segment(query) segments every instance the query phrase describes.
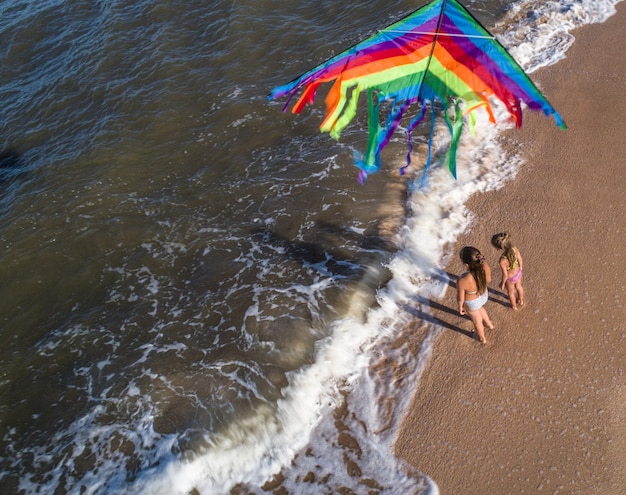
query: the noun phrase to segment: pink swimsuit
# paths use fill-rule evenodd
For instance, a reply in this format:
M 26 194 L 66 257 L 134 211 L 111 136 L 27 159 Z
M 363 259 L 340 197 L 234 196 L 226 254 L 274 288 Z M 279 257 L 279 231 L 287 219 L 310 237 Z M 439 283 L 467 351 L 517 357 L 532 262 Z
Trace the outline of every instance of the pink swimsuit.
M 522 269 L 520 268 L 516 274 L 512 277 L 508 278 L 508 280 L 509 282 L 516 283 L 520 281 L 522 277 Z
M 516 283 L 520 281 L 522 277 L 522 271 L 521 266 L 518 271 L 514 276 L 510 277 L 507 279 L 509 282 Z M 514 263 L 507 269 L 509 270 L 513 269 L 517 266 L 519 266 L 519 263 L 516 255 L 516 257 Z M 514 247 L 513 250 L 516 253 L 516 251 Z

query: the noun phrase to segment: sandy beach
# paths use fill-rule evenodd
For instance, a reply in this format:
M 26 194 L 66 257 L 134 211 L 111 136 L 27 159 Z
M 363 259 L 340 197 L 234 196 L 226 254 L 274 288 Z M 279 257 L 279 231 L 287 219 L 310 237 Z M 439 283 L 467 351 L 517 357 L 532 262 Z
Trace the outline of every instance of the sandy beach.
M 565 60 L 530 75 L 565 120 L 569 130 L 560 131 L 552 119 L 526 110 L 523 129 L 507 132 L 506 144 L 524 155 L 526 162 L 515 179 L 498 191 L 474 196 L 468 206 L 476 218 L 470 229 L 453 248 L 456 254 L 463 245 L 474 245 L 484 252 L 494 273 L 487 310 L 497 329 L 487 332 L 488 343 L 484 346 L 470 336 L 471 320 L 458 316 L 454 281 L 441 300 L 431 301 L 434 314 L 445 329 L 435 346 L 433 356 L 418 386 L 395 445 L 397 454 L 435 480 L 443 495 L 469 495 L 539 493 L 624 495 L 626 491 L 626 290 L 623 278 L 625 251 L 626 126 L 624 122 L 626 81 L 626 3 L 617 4 L 617 13 L 603 24 L 589 25 L 574 32 L 576 39 Z M 525 307 L 514 313 L 504 293 L 499 291 L 498 252 L 489 245 L 492 233 L 508 230 L 524 257 Z M 446 270 L 455 276 L 464 270 L 456 255 Z

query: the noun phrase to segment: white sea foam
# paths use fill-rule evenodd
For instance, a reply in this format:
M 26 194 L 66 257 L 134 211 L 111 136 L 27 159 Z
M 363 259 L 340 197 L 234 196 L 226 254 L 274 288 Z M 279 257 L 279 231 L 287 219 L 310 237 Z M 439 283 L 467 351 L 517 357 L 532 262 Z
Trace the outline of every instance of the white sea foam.
M 587 24 L 600 23 L 615 13 L 615 6 L 620 0 L 555 0 L 547 2 L 539 2 L 535 0 L 521 0 L 513 4 L 507 15 L 498 24 L 493 30 L 498 33 L 497 37 L 527 72 L 532 72 L 542 67 L 554 64 L 566 56 L 566 52 L 574 42 L 573 30 Z

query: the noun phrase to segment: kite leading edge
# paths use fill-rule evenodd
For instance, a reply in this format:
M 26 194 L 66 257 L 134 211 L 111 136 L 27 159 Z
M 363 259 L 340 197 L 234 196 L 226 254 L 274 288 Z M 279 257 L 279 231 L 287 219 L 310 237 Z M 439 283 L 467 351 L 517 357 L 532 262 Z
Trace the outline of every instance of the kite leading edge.
M 368 141 L 366 153 L 355 160 L 360 170 L 359 179 L 362 183 L 368 175 L 380 169 L 380 155 L 408 109 L 415 104 L 419 110 L 406 127 L 408 142 L 407 164 L 401 170 L 402 174 L 410 163 L 411 145 L 411 132 L 424 118 L 429 105 L 432 117 L 426 169 L 429 165 L 436 104 L 440 106 L 451 136 L 451 142 L 447 157 L 447 166 L 456 179 L 456 150 L 462 131 L 464 115 L 471 118 L 477 109 L 487 110 L 491 122 L 496 123 L 489 99 L 494 97 L 504 105 L 517 127 L 522 125 L 522 102 L 531 109 L 553 116 L 558 126 L 565 129 L 563 120 L 504 47 L 456 0 L 434 0 L 401 20 L 385 28 L 372 37 L 331 58 L 285 85 L 274 88 L 268 97 L 269 101 L 287 96 L 284 112 L 293 98 L 303 88 L 302 94 L 292 108 L 292 113 L 300 113 L 306 104 L 313 104 L 317 89 L 323 83 L 335 81 L 326 98 L 327 114 L 319 129 L 337 139 L 356 114 L 359 95 L 363 92 L 367 93 L 368 111 Z M 383 123 L 379 116 L 381 102 L 390 107 Z

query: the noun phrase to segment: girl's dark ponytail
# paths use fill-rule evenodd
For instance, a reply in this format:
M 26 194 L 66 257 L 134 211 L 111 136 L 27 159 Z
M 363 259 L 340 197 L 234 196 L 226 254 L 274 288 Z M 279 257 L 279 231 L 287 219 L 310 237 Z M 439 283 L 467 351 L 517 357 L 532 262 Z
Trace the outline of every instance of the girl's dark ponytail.
M 471 246 L 467 246 L 460 250 L 460 257 L 463 263 L 467 264 L 471 275 L 473 276 L 477 284 L 477 290 L 478 294 L 483 294 L 487 288 L 486 273 L 483 264 L 485 260 L 484 256 L 480 252 L 477 248 Z

